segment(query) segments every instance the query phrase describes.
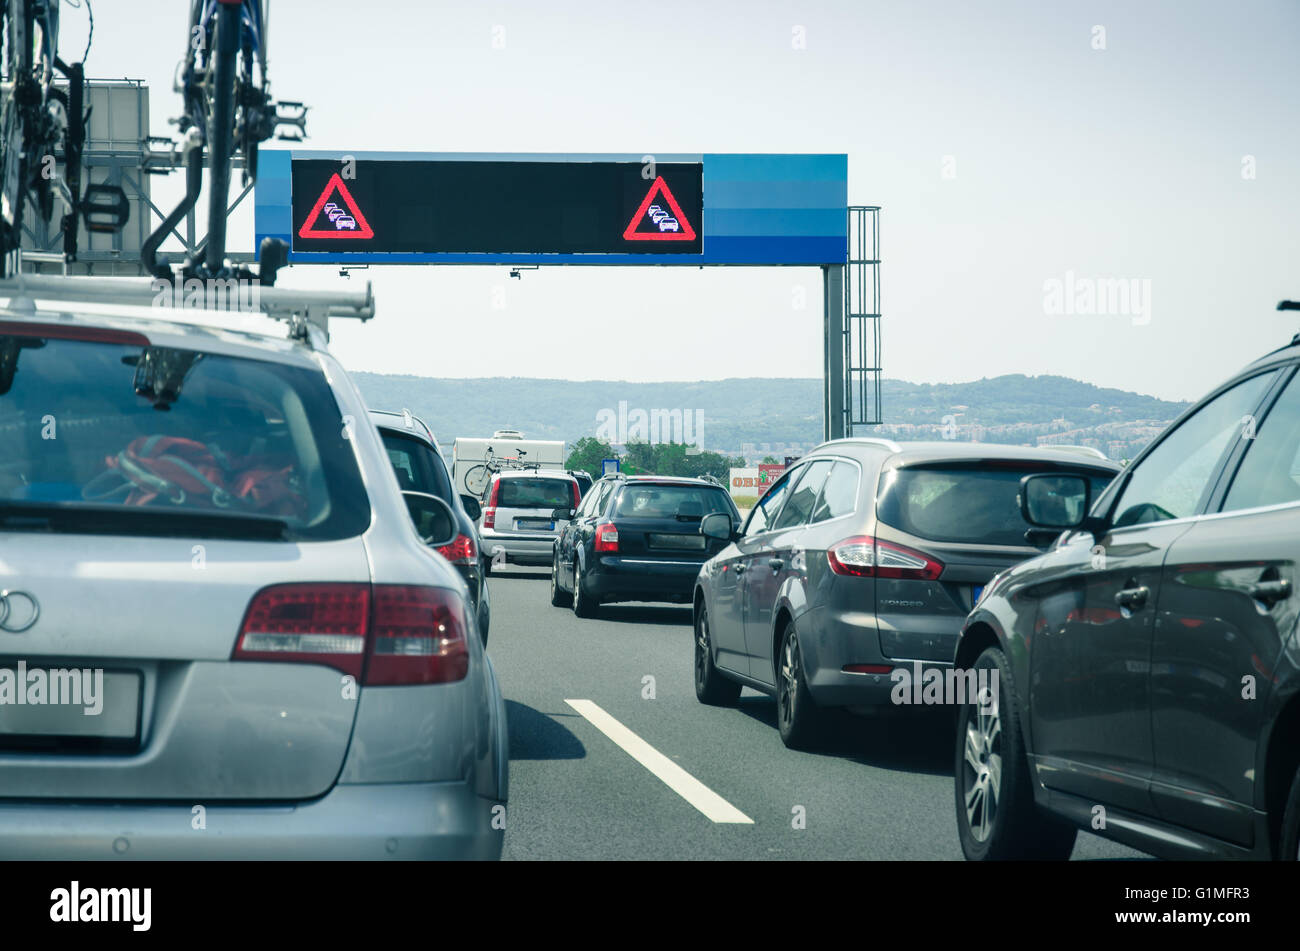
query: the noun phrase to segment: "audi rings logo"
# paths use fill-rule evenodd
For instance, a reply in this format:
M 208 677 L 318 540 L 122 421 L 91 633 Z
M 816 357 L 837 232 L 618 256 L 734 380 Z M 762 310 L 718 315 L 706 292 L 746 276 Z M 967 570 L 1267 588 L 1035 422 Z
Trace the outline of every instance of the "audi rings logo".
M 34 596 L 25 591 L 2 590 L 0 594 L 0 631 L 12 633 L 21 633 L 30 629 L 36 622 L 39 616 L 39 605 Z

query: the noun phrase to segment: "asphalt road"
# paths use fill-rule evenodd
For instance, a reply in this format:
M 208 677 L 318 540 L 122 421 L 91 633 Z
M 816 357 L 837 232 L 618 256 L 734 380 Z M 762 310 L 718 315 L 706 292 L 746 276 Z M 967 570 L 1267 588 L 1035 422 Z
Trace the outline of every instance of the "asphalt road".
M 508 567 L 491 576 L 492 623 L 488 647 L 506 698 L 511 750 L 510 795 L 504 859 L 962 859 L 954 818 L 951 713 L 869 719 L 847 716 L 818 753 L 787 751 L 776 732 L 774 702 L 746 688 L 736 709 L 700 705 L 694 696 L 689 608 L 661 605 L 611 605 L 597 619 L 583 620 L 550 605 L 547 570 Z M 1073 859 L 1144 858 L 1132 850 L 1081 832 Z M 672 787 L 638 760 L 634 753 L 671 781 Z M 623 747 L 598 727 L 598 722 L 620 737 Z

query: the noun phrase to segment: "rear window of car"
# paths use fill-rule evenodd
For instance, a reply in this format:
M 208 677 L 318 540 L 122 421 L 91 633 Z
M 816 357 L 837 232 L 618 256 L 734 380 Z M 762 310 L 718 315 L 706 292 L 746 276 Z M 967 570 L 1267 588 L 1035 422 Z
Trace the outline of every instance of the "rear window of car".
M 574 508 L 574 482 L 559 479 L 534 477 L 500 479 L 496 505 L 505 508 L 537 508 L 541 509 Z
M 339 407 L 321 371 L 269 361 L 147 345 L 139 335 L 99 333 L 96 340 L 43 337 L 38 326 L 15 334 L 0 327 L 0 502 L 6 526 L 148 535 L 231 535 L 235 537 L 325 540 L 359 535 L 370 523 L 369 503 Z
M 1023 519 L 1018 502 L 1019 485 L 1023 477 L 1034 472 L 1059 471 L 1083 475 L 1091 480 L 1093 500 L 1109 483 L 1114 475 L 1093 470 L 984 463 L 979 465 L 946 465 L 902 467 L 887 474 L 885 488 L 877 502 L 877 517 L 881 522 L 921 538 L 942 542 L 987 544 L 1025 547 L 1028 543 L 1025 534 L 1030 527 Z M 1082 513 L 1062 513 L 1073 518 Z
M 717 513 L 733 514 L 727 495 L 722 489 L 707 486 L 639 485 L 627 485 L 619 496 L 614 515 L 621 518 L 702 518 L 706 515 Z

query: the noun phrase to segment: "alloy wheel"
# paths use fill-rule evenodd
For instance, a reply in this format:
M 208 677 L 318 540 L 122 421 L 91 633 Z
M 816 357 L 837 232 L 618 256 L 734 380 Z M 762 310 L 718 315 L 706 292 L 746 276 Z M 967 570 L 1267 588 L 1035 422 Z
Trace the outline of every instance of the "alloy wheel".
M 971 834 L 977 842 L 985 842 L 992 833 L 1002 791 L 1002 755 L 1000 715 L 996 705 L 976 705 L 967 721 L 964 742 L 964 799 L 967 819 Z

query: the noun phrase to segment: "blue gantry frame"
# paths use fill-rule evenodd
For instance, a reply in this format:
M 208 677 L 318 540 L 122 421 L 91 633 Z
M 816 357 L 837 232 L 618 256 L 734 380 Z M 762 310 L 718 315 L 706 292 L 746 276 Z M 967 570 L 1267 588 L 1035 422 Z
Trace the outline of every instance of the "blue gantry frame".
M 657 266 L 746 265 L 841 265 L 847 262 L 847 156 L 843 154 L 657 154 L 657 162 L 703 162 L 703 204 L 702 253 L 697 255 L 626 254 L 442 253 L 304 252 L 290 251 L 290 263 L 310 264 L 653 265 Z M 466 153 L 353 152 L 306 150 L 263 150 L 259 156 L 259 171 L 255 194 L 256 248 L 267 235 L 293 243 L 291 165 L 293 158 L 342 160 L 348 154 L 358 160 L 601 161 L 643 162 L 645 156 L 624 154 Z

